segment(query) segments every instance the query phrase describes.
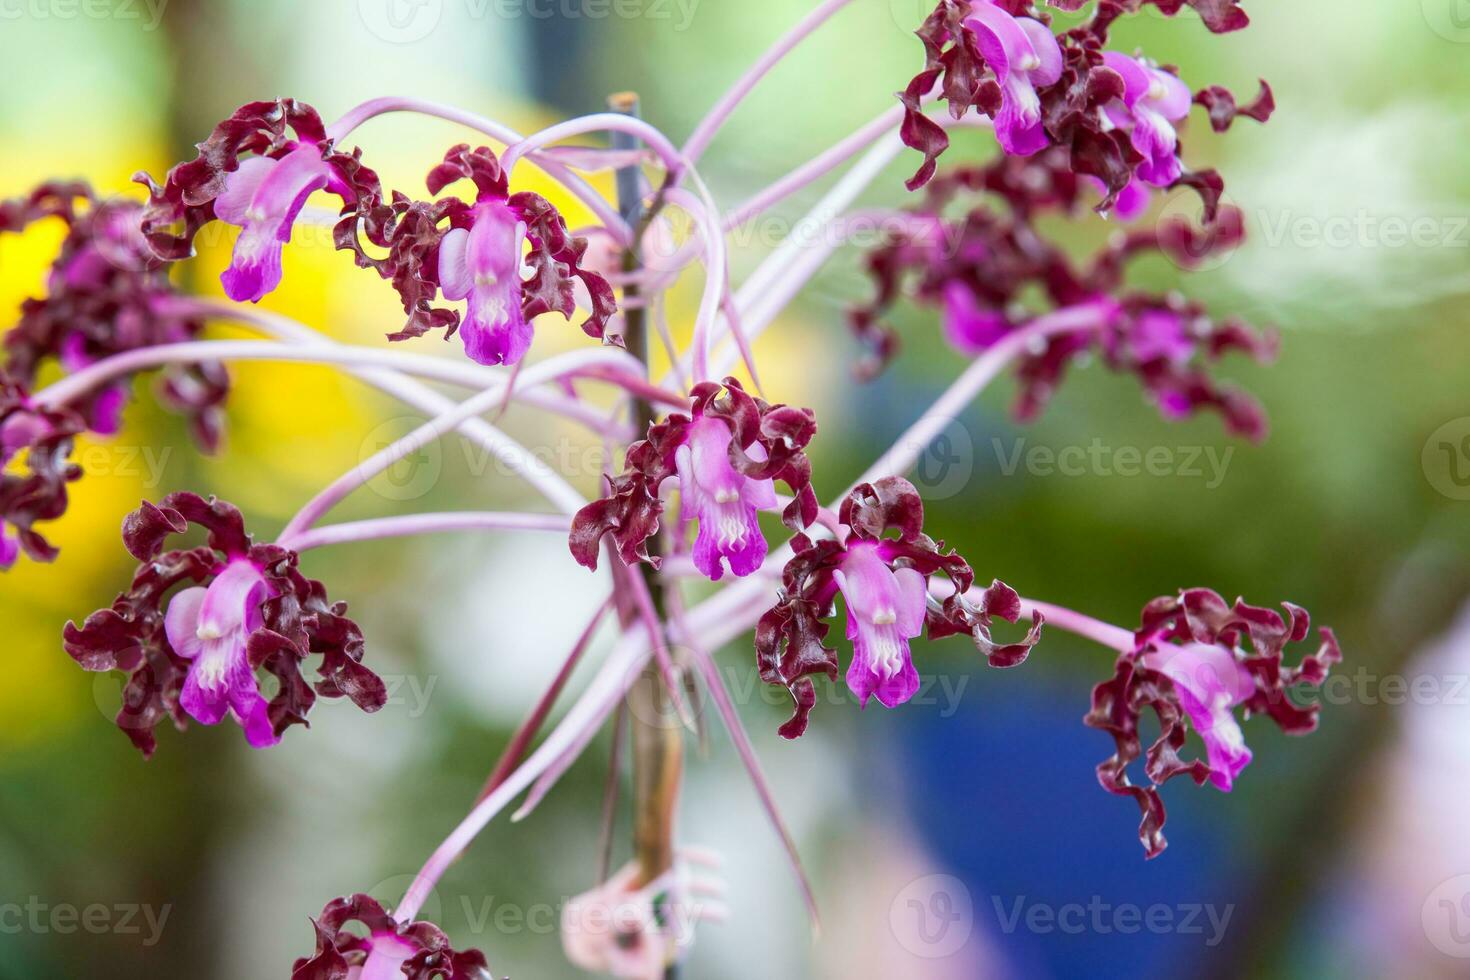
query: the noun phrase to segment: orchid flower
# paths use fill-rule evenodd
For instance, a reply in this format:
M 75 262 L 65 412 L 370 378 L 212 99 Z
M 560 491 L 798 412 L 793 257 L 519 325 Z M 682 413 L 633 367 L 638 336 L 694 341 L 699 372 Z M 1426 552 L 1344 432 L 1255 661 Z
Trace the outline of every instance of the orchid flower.
M 1063 56 L 1052 31 L 1039 21 L 1026 17 L 1014 17 L 990 0 L 975 0 L 965 26 L 972 31 L 987 64 L 1001 84 L 1001 108 L 994 116 L 996 138 L 1007 153 L 1025 156 L 1044 148 L 1050 142 L 1042 126 L 1042 106 L 1036 90 L 1057 83 L 1063 71 Z
M 257 749 L 274 745 L 289 726 L 303 724 L 317 697 L 349 698 L 367 713 L 379 710 L 387 700 L 383 682 L 362 663 L 363 638 L 341 603 L 329 603 L 321 583 L 307 579 L 297 570 L 298 554 L 277 545 L 252 544 L 239 511 L 228 503 L 177 492 L 156 505 L 147 502 L 124 521 L 123 538 L 128 551 L 141 563 L 130 588 L 109 607 L 91 614 L 81 626 L 69 622 L 64 632 L 64 648 L 85 670 L 127 673 L 127 697 L 116 722 L 146 757 L 157 747 L 153 729 L 167 718 L 183 729 L 188 719 L 212 726 L 229 714 L 243 727 L 248 743 Z M 166 539 L 194 525 L 208 531 L 208 547 L 165 552 Z M 263 698 L 256 675 L 259 669 L 274 675 L 279 690 L 269 702 Z M 321 655 L 316 685 L 307 684 L 300 669 L 309 655 Z M 188 587 L 169 595 L 181 583 Z
M 1286 645 L 1307 639 L 1311 619 L 1302 608 L 1285 602 L 1285 615 L 1238 601 L 1232 606 L 1211 590 L 1193 589 L 1154 600 L 1143 609 L 1141 627 L 1117 659 L 1113 678 L 1096 686 L 1086 724 L 1113 735 L 1116 754 L 1098 766 L 1099 780 L 1110 792 L 1135 798 L 1143 815 L 1139 834 L 1149 858 L 1163 852 L 1165 812 L 1159 788 L 1177 775 L 1188 775 L 1197 785 L 1207 781 L 1227 793 L 1253 758 L 1234 712 L 1269 715 L 1288 734 L 1303 734 L 1317 728 L 1319 705 L 1300 705 L 1289 694 L 1292 688 L 1318 688 L 1341 655 L 1334 633 L 1322 628 L 1320 646 L 1293 667 L 1282 662 Z M 1139 718 L 1147 710 L 1153 711 L 1160 724 L 1160 736 L 1145 752 L 1139 733 Z M 1181 755 L 1190 728 L 1201 738 L 1207 757 L 1190 760 Z M 1148 783 L 1140 786 L 1130 779 L 1129 766 L 1143 755 Z
M 427 178 L 431 195 L 460 180 L 471 180 L 478 193 L 473 205 L 453 197 L 425 203 L 399 196 L 386 203 L 377 187 L 362 196 L 355 215 L 339 224 L 338 248 L 352 249 L 360 266 L 374 269 L 397 289 L 410 320 L 390 340 L 412 339 L 437 328 L 462 331 L 466 354 L 475 362 L 488 365 L 520 363 L 532 344 L 534 317 L 554 311 L 569 319 L 577 308 L 579 291 L 590 312 L 581 329 L 590 337 L 602 339 L 615 308 L 613 290 L 604 277 L 584 263 L 589 241 L 571 235 L 561 214 L 544 198 L 532 192 L 511 193 L 498 157 L 488 148 L 461 144 L 451 148 Z M 431 305 L 439 298 L 467 303 L 467 316 L 462 323 L 457 311 Z M 388 251 L 387 257 L 370 257 L 360 238 Z
M 636 862 L 630 862 L 597 887 L 571 899 L 562 909 L 561 932 L 564 952 L 573 966 L 625 980 L 663 980 L 667 965 L 677 961 L 694 942 L 693 925 L 700 920 L 721 920 L 725 914 L 723 904 L 709 897 L 723 895 L 723 885 L 714 879 L 690 874 L 690 863 L 712 865 L 715 859 L 695 851 L 686 851 L 678 866 L 651 882 L 639 885 L 641 870 Z
M 781 600 L 761 617 L 756 636 L 758 664 L 763 681 L 789 690 L 796 711 L 779 733 L 790 740 L 804 733 L 815 696 L 811 675 L 824 674 L 835 681 L 839 667 L 835 651 L 822 644 L 828 628 L 824 620 L 838 591 L 847 603 L 846 635 L 854 647 L 846 678 L 847 685 L 863 708 L 874 695 L 883 706 L 894 709 L 911 699 L 921 683 L 908 645 L 928 624 L 931 638 L 967 633 L 994 667 L 1021 664 L 1040 637 L 1042 617 L 1035 617 L 1029 634 L 1016 644 L 998 645 L 991 640 L 990 625 L 995 616 L 1014 622 L 1021 615 L 1012 590 L 997 581 L 974 603 L 962 597 L 975 578 L 966 560 L 923 534 L 923 500 L 909 481 L 895 477 L 856 487 L 843 502 L 839 520 L 846 531 L 846 540 L 813 540 L 801 534 L 793 542 L 795 553 L 784 569 Z M 938 572 L 951 582 L 955 595 L 948 603 L 931 608 L 927 599 L 930 581 Z M 897 539 L 885 534 L 897 530 Z
M 1058 333 L 1031 347 L 1018 361 L 1019 392 L 1015 412 L 1024 421 L 1042 412 L 1070 366 L 1090 352 L 1100 354 L 1108 368 L 1135 376 L 1167 419 L 1180 419 L 1202 410 L 1218 412 L 1231 433 L 1259 441 L 1267 431 L 1264 413 L 1250 396 L 1212 378 L 1213 365 L 1232 350 L 1265 362 L 1275 356 L 1276 335 L 1255 330 L 1236 318 L 1214 321 L 1203 306 L 1169 294 L 1124 291 L 1129 264 L 1149 253 L 1163 253 L 1185 268 L 1239 245 L 1244 229 L 1238 210 L 1223 208 L 1214 223 L 1200 230 L 1182 218 L 1162 221 L 1153 229 L 1115 238 L 1082 263 L 1038 225 L 1048 213 L 1073 214 L 1082 204 L 1081 184 L 1064 149 L 1056 146 L 1021 162 L 1012 157 L 942 175 L 931 184 L 925 201 L 912 212 L 912 225 L 899 226 L 868 256 L 867 265 L 875 285 L 875 301 L 850 311 L 851 327 L 871 354 L 860 370 L 866 375 L 877 373 L 900 346 L 882 320 L 888 306 L 904 294 L 904 283 L 912 279 L 914 299 L 941 310 L 943 337 L 961 353 L 974 358 L 1052 311 L 1090 307 L 1098 312 L 1093 327 Z M 947 217 L 949 206 L 980 191 L 985 195 L 960 218 Z
M 1132 145 L 1145 159 L 1135 170 L 1137 178 L 1154 187 L 1168 187 L 1178 180 L 1184 169 L 1177 156 L 1178 141 L 1174 124 L 1188 116 L 1192 102 L 1192 93 L 1177 75 L 1143 61 L 1114 52 L 1106 52 L 1103 56 L 1105 65 L 1123 77 L 1125 89 L 1122 98 L 1104 106 L 1104 113 L 1113 125 L 1129 133 Z
M 748 576 L 761 566 L 769 548 L 756 520 L 756 511 L 777 508 L 773 481 L 781 480 L 796 494 L 781 516 L 791 529 L 807 527 L 817 518 L 817 502 L 810 485 L 810 465 L 803 452 L 817 430 L 812 412 L 766 402 L 748 394 L 733 377 L 720 384 L 706 382 L 694 387 L 689 415 L 675 414 L 649 428 L 647 438 L 629 447 L 624 474 L 608 480 L 609 492 L 576 514 L 569 544 L 578 563 L 596 569 L 601 538 L 610 532 L 625 563 L 657 562 L 645 545 L 658 531 L 663 512 L 660 492 L 665 482 L 675 478 L 680 491 L 683 522 L 699 524 L 692 555 L 696 567 L 713 582 L 723 577 L 725 561 L 736 576 Z
M 260 749 L 278 742 L 247 652 L 249 637 L 265 624 L 260 606 L 272 596 L 263 569 L 247 557 L 232 558 L 207 587 L 190 587 L 175 594 L 169 602 L 165 616 L 165 634 L 176 655 L 191 662 L 180 696 L 180 706 L 201 725 L 216 725 L 228 712 L 244 729 L 249 744 Z
M 58 552 L 35 528 L 36 523 L 59 519 L 68 507 L 68 485 L 81 477 L 81 469 L 68 461 L 75 436 L 86 428 L 81 416 L 68 410 L 56 410 L 37 405 L 26 386 L 0 367 L 0 570 L 11 568 L 23 551 L 34 561 L 50 562 Z M 11 465 L 24 455 L 24 465 Z
M 290 980 L 471 980 L 493 980 L 483 952 L 476 950 L 456 951 L 443 931 L 428 922 L 400 923 L 372 897 L 359 894 L 333 900 L 313 922 L 316 932 L 316 949 L 313 955 L 296 960 Z M 350 924 L 366 931 L 364 936 L 347 928 Z
M 10 374 L 32 385 L 47 362 L 58 364 L 66 373 L 76 373 L 117 353 L 194 339 L 204 328 L 199 318 L 182 315 L 172 306 L 178 297 L 168 275 L 168 263 L 155 255 L 142 231 L 143 207 L 132 200 L 103 200 L 85 183 L 42 183 L 27 196 L 0 203 L 0 232 L 19 233 L 47 218 L 65 224 L 66 234 L 47 280 L 47 295 L 29 299 L 22 305 L 20 319 L 4 339 Z M 188 417 L 195 437 L 207 451 L 217 446 L 220 433 L 220 407 L 228 393 L 228 379 L 219 365 L 207 363 L 171 365 L 163 375 L 162 402 Z M 128 377 L 96 389 L 84 403 L 69 406 L 82 413 L 91 432 L 110 436 L 120 429 L 122 411 L 129 399 Z
M 931 91 L 944 101 L 956 120 L 972 109 L 993 118 L 998 142 L 1007 154 L 1030 155 L 1061 139 L 1079 176 L 1097 179 L 1106 188 L 1098 211 L 1134 213 L 1141 209 L 1138 189 L 1128 190 L 1136 178 L 1157 187 L 1184 181 L 1200 193 L 1208 220 L 1213 220 L 1225 183 L 1214 171 L 1186 172 L 1178 158 L 1174 123 L 1186 116 L 1192 100 L 1208 106 L 1215 131 L 1223 133 L 1240 114 L 1265 122 L 1274 106 L 1268 85 L 1251 105 L 1241 108 L 1227 89 L 1212 85 L 1193 97 L 1177 76 L 1140 59 L 1105 50 L 1116 19 L 1140 4 L 1098 4 L 1085 22 L 1056 36 L 1041 20 L 1016 15 L 1030 5 L 990 0 L 940 0 L 917 33 L 925 48 L 925 65 L 899 96 L 905 118 L 899 134 L 906 145 L 923 153 L 923 163 L 908 184 L 911 191 L 929 182 L 950 142 L 943 128 L 923 112 Z M 1202 3 L 1190 1 L 1213 33 L 1237 31 L 1249 23 L 1236 0 Z M 1174 16 L 1187 4 L 1180 0 L 1155 5 L 1165 16 Z M 1079 10 L 1085 0 L 1053 0 L 1052 7 Z M 1127 131 L 1132 145 L 1113 139 L 1113 130 Z
M 239 302 L 258 302 L 281 284 L 283 246 L 290 242 L 294 224 L 311 193 L 326 189 L 348 200 L 352 192 L 333 166 L 325 161 L 318 147 L 292 140 L 284 142 L 278 157 L 257 156 L 246 160 L 224 178 L 224 189 L 214 202 L 216 217 L 241 229 L 230 264 L 220 277 L 228 297 Z

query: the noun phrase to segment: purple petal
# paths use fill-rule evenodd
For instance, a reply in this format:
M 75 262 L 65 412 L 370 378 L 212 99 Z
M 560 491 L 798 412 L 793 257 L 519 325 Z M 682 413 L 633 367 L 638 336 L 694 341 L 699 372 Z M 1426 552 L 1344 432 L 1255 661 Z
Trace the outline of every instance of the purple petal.
M 277 161 L 267 157 L 256 156 L 242 161 L 237 170 L 225 176 L 225 189 L 215 200 L 215 215 L 227 223 L 242 227 L 247 224 L 252 202 L 264 181 L 276 169 Z
M 231 264 L 221 275 L 221 281 L 228 296 L 237 302 L 257 302 L 276 288 L 282 279 L 282 244 L 272 237 L 264 236 L 252 228 L 242 233 L 235 246 Z
M 1046 147 L 1050 143 L 1041 124 L 1040 101 L 1031 83 L 1021 76 L 1012 75 L 1006 81 L 1002 90 L 1002 105 L 994 121 L 997 138 L 1004 150 L 1009 154 L 1017 156 L 1028 156 Z
M 1055 36 L 1049 27 L 1031 18 L 1018 18 L 1017 22 L 1028 38 L 1037 63 L 1037 67 L 1027 70 L 1027 76 L 1031 82 L 1038 87 L 1050 86 L 1059 80 L 1064 68 L 1064 58 Z
M 1009 332 L 1009 324 L 1002 313 L 981 308 L 970 287 L 958 280 L 951 280 L 944 288 L 945 309 L 943 319 L 944 334 L 949 343 L 963 353 L 973 356 L 986 350 Z
M 228 711 L 230 702 L 228 686 L 222 681 L 227 668 L 216 661 L 228 656 L 226 652 L 215 650 L 205 650 L 191 665 L 180 695 L 180 704 L 188 715 L 200 723 L 208 726 L 218 724 Z
M 1135 123 L 1130 138 L 1133 146 L 1146 158 L 1136 171 L 1139 178 L 1155 186 L 1167 186 L 1175 182 L 1182 172 L 1182 167 L 1176 155 L 1177 135 L 1172 123 L 1156 112 L 1140 106 L 1134 112 Z
M 1104 65 L 1122 76 L 1125 87 L 1124 102 L 1130 108 L 1147 95 L 1150 88 L 1151 78 L 1147 70 L 1134 58 L 1112 51 L 1103 53 Z
M 165 616 L 165 634 L 170 645 L 178 656 L 191 660 L 197 658 L 204 648 L 198 636 L 200 613 L 207 591 L 205 587 L 193 587 L 178 592 L 169 602 Z
M 1024 71 L 1028 62 L 1038 60 L 1029 36 L 1016 19 L 987 0 L 979 0 L 972 5 L 970 17 L 965 20 L 965 25 L 972 30 L 983 57 L 998 79 L 1003 80 L 1013 72 Z
M 469 230 L 461 228 L 454 228 L 445 233 L 440 243 L 438 276 L 441 291 L 445 299 L 456 301 L 466 299 L 473 290 L 474 282 L 468 266 L 468 253 Z
M 1177 75 L 1159 68 L 1150 68 L 1146 70 L 1150 80 L 1149 90 L 1145 101 L 1149 107 L 1169 120 L 1181 120 L 1189 114 L 1192 105 L 1193 95 L 1189 88 Z
M 281 738 L 276 734 L 270 720 L 268 703 L 260 693 L 252 677 L 249 689 L 239 688 L 231 690 L 231 706 L 245 732 L 248 744 L 255 748 L 267 748 L 278 744 Z
M 19 556 L 20 548 L 18 539 L 13 536 L 5 522 L 0 521 L 0 570 L 6 570 L 13 566 Z
M 522 314 L 518 292 L 512 288 L 488 286 L 476 288 L 469 298 L 467 315 L 460 329 L 467 356 L 477 363 L 485 365 L 513 365 L 519 362 L 529 350 L 534 336 L 534 327 Z

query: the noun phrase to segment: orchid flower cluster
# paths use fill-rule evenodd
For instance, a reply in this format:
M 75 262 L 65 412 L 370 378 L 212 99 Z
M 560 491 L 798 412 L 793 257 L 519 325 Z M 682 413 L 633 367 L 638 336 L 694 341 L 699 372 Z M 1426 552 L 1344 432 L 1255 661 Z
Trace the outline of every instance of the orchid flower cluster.
M 313 107 L 291 99 L 245 104 L 160 181 L 140 173 L 147 200 L 104 200 L 82 184 L 52 183 L 0 206 L 0 233 L 58 219 L 68 231 L 41 297 L 25 302 L 0 367 L 0 565 L 58 555 L 36 526 L 61 517 L 80 469 L 68 459 L 76 437 L 116 433 L 136 375 L 159 369 L 161 400 L 186 416 L 205 451 L 218 449 L 230 360 L 331 364 L 430 416 L 431 421 L 325 487 L 277 534 L 257 543 L 234 505 L 185 491 L 143 504 L 123 521 L 122 543 L 139 567 L 112 605 L 66 626 L 62 645 L 82 669 L 126 676 L 118 726 L 146 757 L 158 750 L 158 726 L 238 724 L 250 746 L 264 750 L 307 721 L 318 701 L 347 699 L 368 713 L 386 703 L 364 632 L 301 566 L 311 549 L 448 530 L 558 534 L 581 566 L 610 566 L 612 591 L 495 767 L 483 793 L 392 909 L 361 893 L 332 900 L 315 920 L 316 950 L 295 963 L 295 979 L 488 977 L 484 954 L 459 950 L 419 912 L 441 876 L 499 812 L 525 792 L 529 812 L 626 701 L 643 698 L 670 708 L 671 725 L 634 710 L 634 860 L 573 904 L 629 912 L 618 929 L 566 931 L 573 962 L 627 978 L 663 977 L 688 946 L 666 926 L 697 899 L 674 830 L 689 694 L 702 685 L 740 754 L 810 904 L 813 893 L 712 653 L 753 630 L 753 671 L 792 698 L 784 738 L 807 731 L 820 684 L 844 682 L 859 704 L 901 708 L 920 686 L 911 641 L 965 636 L 992 667 L 1022 665 L 1051 626 L 1113 650 L 1113 676 L 1098 685 L 1084 722 L 1113 736 L 1116 752 L 1097 768 L 1103 789 L 1136 799 L 1147 855 L 1164 850 L 1162 784 L 1181 774 L 1228 792 L 1251 760 L 1238 719 L 1264 713 L 1292 735 L 1313 730 L 1318 713 L 1299 698 L 1341 658 L 1332 633 L 1293 666 L 1284 648 L 1308 638 L 1307 612 L 1287 603 L 1284 615 L 1194 588 L 1148 602 L 1135 632 L 1020 595 L 929 533 L 920 492 L 904 478 L 922 447 L 1009 367 L 1017 377 L 1019 417 L 1032 420 L 1085 353 L 1136 378 L 1167 418 L 1212 410 L 1234 435 L 1263 438 L 1266 414 L 1252 398 L 1211 375 L 1228 351 L 1268 360 L 1277 339 L 1183 297 L 1130 288 L 1127 267 L 1139 255 L 1164 253 L 1184 268 L 1242 239 L 1241 214 L 1220 204 L 1221 178 L 1184 165 L 1179 130 L 1195 104 L 1221 133 L 1241 114 L 1265 122 L 1273 106 L 1269 86 L 1246 107 L 1215 85 L 1192 95 L 1176 68 L 1107 47 L 1111 25 L 1150 3 L 1168 17 L 1190 6 L 1215 33 L 1247 25 L 1237 0 L 1099 0 L 1084 25 L 1056 34 L 1049 13 L 1020 0 L 943 0 L 917 30 L 928 60 L 890 112 L 729 213 L 721 213 L 696 164 L 723 123 L 771 67 L 849 2 L 825 0 L 729 91 L 681 148 L 625 103 L 527 135 L 461 109 L 408 99 L 375 99 L 327 126 Z M 906 145 L 924 154 L 911 188 L 926 187 L 867 258 L 876 296 L 848 316 L 862 352 L 853 369 L 868 378 L 899 353 L 899 337 L 882 319 L 905 299 L 935 311 L 959 376 L 893 447 L 824 506 L 808 450 L 820 436 L 817 415 L 763 394 L 752 346 L 837 246 L 787 243 L 735 289 L 727 272 L 726 232 L 866 151 L 813 212 L 834 224 Z M 256 304 L 281 285 L 292 232 L 317 194 L 337 200 L 334 245 L 396 292 L 407 319 L 386 348 L 341 344 Z M 488 449 L 548 501 L 547 511 L 402 514 L 323 526 L 336 503 L 404 456 L 455 431 Z M 569 419 L 621 449 L 592 501 L 484 418 L 513 405 Z M 436 115 L 476 131 L 479 139 L 427 155 L 423 188 L 387 191 L 350 136 L 390 111 Z M 1085 262 L 1068 255 L 1037 223 L 1044 218 L 1129 223 L 1148 206 L 1151 191 L 1179 186 L 1202 194 L 1202 224 L 1178 217 L 1120 232 Z M 220 300 L 182 294 L 170 275 L 213 221 L 239 228 Z M 541 730 L 600 621 L 614 613 L 621 637 L 558 725 Z M 938 170 L 951 128 L 973 111 L 995 131 L 996 156 Z M 574 231 L 548 198 L 512 186 L 522 160 L 538 166 L 595 215 L 595 225 Z M 705 287 L 686 345 L 667 327 L 661 293 L 697 265 Z M 538 360 L 531 355 L 549 314 L 574 319 L 599 344 Z M 655 270 L 641 260 L 666 208 L 688 212 L 695 231 Z M 464 357 L 436 357 L 413 347 L 432 331 L 461 338 Z M 211 321 L 248 328 L 258 340 L 206 340 Z M 615 169 L 620 200 L 607 201 L 584 175 Z M 650 337 L 657 333 L 671 368 L 661 379 L 650 370 Z M 616 136 L 612 149 L 565 142 L 602 131 Z M 1162 732 L 1145 750 L 1139 720 L 1149 710 Z M 618 394 L 611 410 L 584 397 L 590 385 Z M 840 596 L 846 643 L 827 642 Z M 687 584 L 723 583 L 697 604 Z M 61 378 L 38 388 L 43 367 Z M 174 542 L 193 529 L 204 544 Z M 1071 12 L 1084 0 L 1050 0 Z

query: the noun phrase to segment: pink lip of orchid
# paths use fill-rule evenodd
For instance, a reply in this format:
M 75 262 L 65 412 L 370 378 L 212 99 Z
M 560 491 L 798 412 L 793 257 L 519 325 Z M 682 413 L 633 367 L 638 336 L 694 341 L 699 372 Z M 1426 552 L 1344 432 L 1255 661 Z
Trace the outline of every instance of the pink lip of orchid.
M 1113 125 L 1129 132 L 1131 143 L 1146 159 L 1135 171 L 1138 179 L 1157 187 L 1166 187 L 1178 180 L 1182 173 L 1182 165 L 1177 155 L 1178 139 L 1174 124 L 1188 116 L 1192 103 L 1192 93 L 1178 76 L 1134 58 L 1114 52 L 1107 52 L 1103 55 L 1106 66 L 1122 76 L 1125 86 L 1123 100 L 1104 107 L 1104 114 Z
M 460 328 L 468 357 L 485 365 L 516 364 L 527 354 L 533 338 L 533 327 L 522 312 L 522 261 L 527 225 L 504 201 L 484 198 L 473 207 L 470 228 L 453 228 L 444 235 L 439 252 L 439 275 L 443 297 L 453 301 L 468 300 L 467 315 Z
M 282 247 L 291 240 L 294 223 L 312 192 L 330 188 L 345 195 L 349 193 L 335 169 L 323 159 L 318 147 L 300 143 L 279 159 L 263 156 L 252 157 L 241 162 L 239 168 L 225 177 L 225 189 L 214 202 L 216 217 L 242 229 L 235 246 L 231 264 L 220 277 L 228 297 L 238 302 L 257 302 L 278 287 L 282 279 Z
M 269 587 L 260 569 L 246 558 L 232 559 L 209 586 L 184 589 L 169 602 L 164 624 L 169 643 L 180 657 L 191 662 L 179 700 L 185 711 L 201 724 L 216 725 L 229 712 L 243 726 L 249 743 L 259 749 L 279 742 L 270 721 L 267 703 L 261 693 L 247 654 L 248 636 L 264 624 L 260 606 L 269 596 Z
M 13 566 L 19 556 L 21 549 L 18 537 L 10 532 L 8 525 L 0 519 L 0 570 L 6 570 Z
M 1063 56 L 1055 37 L 1047 26 L 1032 18 L 1014 17 L 988 0 L 977 0 L 966 23 L 973 33 L 983 57 L 1001 84 L 1002 105 L 994 120 L 997 139 L 1007 154 L 1027 156 L 1047 146 L 1050 142 L 1042 126 L 1040 99 L 1036 90 L 1058 82 L 1063 70 Z
M 756 517 L 758 510 L 775 510 L 778 505 L 773 479 L 757 480 L 741 475 L 730 462 L 729 451 L 732 435 L 727 423 L 717 418 L 701 417 L 689 424 L 684 443 L 677 449 L 675 457 L 682 499 L 681 514 L 683 522 L 699 522 L 692 557 L 697 568 L 714 582 L 723 577 L 722 559 L 728 563 L 731 572 L 738 577 L 750 575 L 762 566 L 769 549 Z M 752 447 L 751 457 L 764 462 L 764 449 L 757 444 Z
M 851 545 L 833 576 L 848 605 L 846 636 L 852 641 L 854 653 L 845 680 L 863 708 L 874 695 L 885 707 L 894 708 L 908 701 L 917 691 L 921 680 L 912 662 L 908 641 L 922 633 L 926 611 L 926 578 L 914 568 L 891 569 L 882 555 L 884 542 L 864 541 Z
M 1230 649 L 1216 644 L 1188 643 L 1157 647 L 1143 654 L 1141 660 L 1145 666 L 1166 676 L 1174 685 L 1191 725 L 1205 743 L 1212 784 L 1226 793 L 1232 789 L 1234 781 L 1253 758 L 1233 709 L 1255 694 L 1255 684 L 1249 672 Z
M 404 976 L 404 965 L 419 952 L 418 947 L 390 932 L 373 932 L 367 941 L 370 952 L 357 973 L 351 975 L 353 980 L 395 980 Z

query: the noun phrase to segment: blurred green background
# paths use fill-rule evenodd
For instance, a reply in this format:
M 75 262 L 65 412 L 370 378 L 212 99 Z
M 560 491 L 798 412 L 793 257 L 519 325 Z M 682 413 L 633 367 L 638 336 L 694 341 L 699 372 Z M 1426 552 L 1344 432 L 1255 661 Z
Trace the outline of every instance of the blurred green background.
M 1461 976 L 1464 970 L 1470 776 L 1470 636 L 1454 623 L 1470 589 L 1469 459 L 1437 448 L 1469 435 L 1470 140 L 1466 140 L 1470 14 L 1461 0 L 1365 5 L 1255 2 L 1251 30 L 1215 38 L 1189 12 L 1172 21 L 1148 12 L 1118 27 L 1115 46 L 1181 65 L 1186 81 L 1252 92 L 1258 75 L 1276 88 L 1278 115 L 1216 138 L 1196 113 L 1184 138 L 1192 160 L 1221 167 L 1252 236 L 1226 263 L 1186 277 L 1160 261 L 1138 277 L 1282 329 L 1283 354 L 1273 367 L 1228 362 L 1221 370 L 1259 395 L 1274 421 L 1267 445 L 1230 444 L 1212 417 L 1170 425 L 1144 403 L 1134 382 L 1094 368 L 1072 377 L 1041 422 L 1021 430 L 1006 417 L 1013 386 L 1004 380 L 948 431 L 960 470 L 929 490 L 931 531 L 1024 593 L 1130 626 L 1148 598 L 1199 584 L 1264 605 L 1290 598 L 1339 631 L 1353 685 L 1327 707 L 1317 736 L 1288 741 L 1259 720 L 1245 727 L 1257 759 L 1232 794 L 1170 785 L 1170 851 L 1146 864 L 1134 836 L 1135 810 L 1099 790 L 1091 768 L 1110 751 L 1105 736 L 1080 727 L 1090 685 L 1111 673 L 1106 653 L 1054 632 L 1020 671 L 983 671 L 963 644 L 915 648 L 921 669 L 960 693 L 889 713 L 824 702 L 800 744 L 774 737 L 783 708 L 757 686 L 746 640 L 721 658 L 816 880 L 827 928 L 813 944 L 776 845 L 723 735 L 691 767 L 682 834 L 727 853 L 732 922 L 703 930 L 689 977 L 1068 976 Z M 372 718 L 332 702 L 270 752 L 251 752 L 233 726 L 162 733 L 158 756 L 146 765 L 112 726 L 118 682 L 81 672 L 58 646 L 62 624 L 108 602 L 132 572 L 116 528 L 137 502 L 183 488 L 225 496 L 267 538 L 320 486 L 417 422 L 409 412 L 322 368 L 235 366 L 226 449 L 200 459 L 177 420 L 136 400 L 117 439 L 80 446 L 86 474 L 54 536 L 64 554 L 52 567 L 22 563 L 0 580 L 0 911 L 0 936 L 0 978 L 280 977 L 313 943 L 307 917 L 336 895 L 366 890 L 389 902 L 466 809 L 508 736 L 606 590 L 549 538 L 479 536 L 349 546 L 308 555 L 306 569 L 352 606 L 393 698 Z M 455 103 L 525 129 L 600 108 L 607 91 L 637 89 L 649 120 L 679 140 L 748 64 L 811 5 L 783 0 L 524 0 L 165 0 L 106 3 L 0 0 L 0 197 L 52 176 L 83 176 L 109 192 L 130 193 L 134 170 L 160 174 L 243 101 L 294 95 L 332 117 L 374 95 L 412 95 Z M 920 0 L 858 0 L 773 73 L 725 129 L 702 168 L 721 205 L 732 206 L 882 111 L 920 63 Z M 901 312 L 905 356 L 870 389 L 850 383 L 844 308 L 868 295 L 857 249 L 844 249 L 757 347 L 770 396 L 818 410 L 817 487 L 824 500 L 848 484 L 958 372 L 928 312 Z M 425 914 L 512 977 L 571 977 L 552 926 L 558 902 L 591 886 L 608 746 L 601 738 L 529 822 L 497 821 L 444 880 Z M 313 228 L 298 228 L 282 288 L 264 304 L 347 341 L 376 344 L 401 321 L 395 297 Z M 529 491 L 453 439 L 427 456 L 429 480 L 375 484 L 342 507 L 342 519 L 409 511 L 535 507 Z M 1059 904 L 1216 903 L 1234 910 L 1219 943 L 1177 930 L 1006 931 L 1000 911 L 1019 897 Z M 1003 466 L 1017 448 L 1062 448 L 1216 453 L 1220 476 L 1062 476 Z M 449 143 L 475 138 L 445 123 L 393 117 L 372 122 L 354 136 L 389 185 L 415 189 Z M 974 906 L 968 941 L 941 958 L 896 926 L 909 882 L 951 874 Z M 596 492 L 597 447 L 580 434 L 513 409 L 507 431 L 561 461 L 584 492 Z M 60 230 L 0 239 L 0 300 L 7 311 L 38 291 Z M 187 288 L 215 296 L 230 242 L 217 236 L 182 272 Z M 783 225 L 768 220 L 737 236 L 736 281 L 779 242 Z M 915 158 L 906 153 L 864 201 L 897 205 Z M 576 329 L 544 322 L 534 357 L 582 343 Z M 674 321 L 692 318 L 700 286 L 695 275 L 674 294 Z M 1092 219 L 1064 232 L 1081 248 L 1113 230 Z M 1435 694 L 1398 696 L 1394 681 L 1431 676 Z M 992 152 L 978 135 L 958 141 L 950 160 Z M 97 905 L 95 930 L 50 914 Z M 819 186 L 776 209 L 788 221 L 817 199 Z M 425 337 L 414 347 L 457 357 L 460 346 Z

